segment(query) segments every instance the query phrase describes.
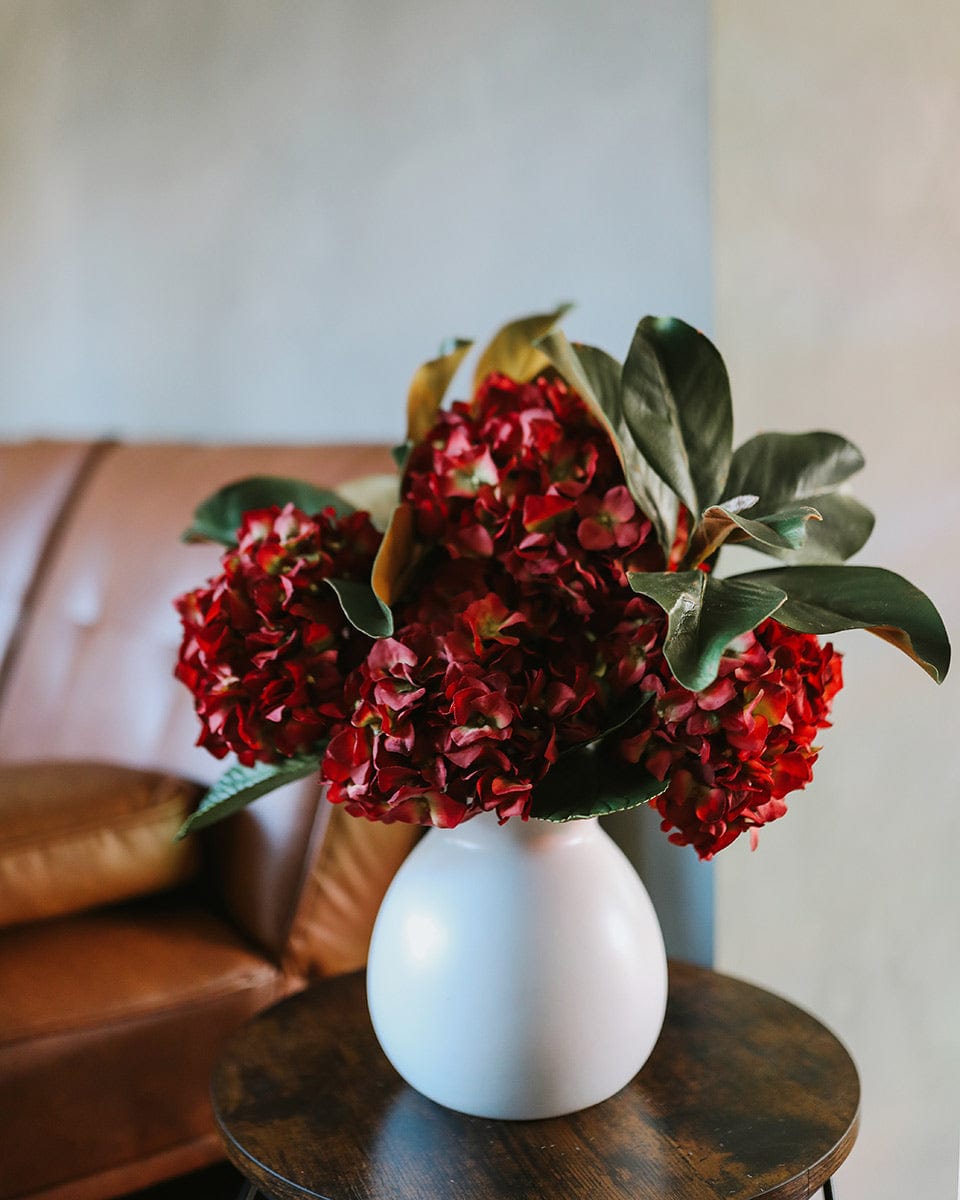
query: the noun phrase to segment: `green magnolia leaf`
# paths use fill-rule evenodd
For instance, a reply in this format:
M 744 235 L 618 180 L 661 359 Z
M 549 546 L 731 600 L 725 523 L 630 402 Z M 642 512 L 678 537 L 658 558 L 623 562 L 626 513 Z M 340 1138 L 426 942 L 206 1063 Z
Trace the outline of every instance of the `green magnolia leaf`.
M 549 361 L 535 345 L 538 339 L 549 333 L 571 308 L 571 304 L 561 304 L 553 312 L 528 316 L 508 323 L 501 327 L 481 354 L 475 370 L 474 385 L 475 390 L 492 371 L 500 372 L 515 380 L 523 382 L 533 378 L 549 365 Z
M 817 505 L 812 498 L 831 492 L 864 466 L 864 458 L 858 448 L 841 436 L 830 432 L 815 431 L 801 434 L 771 433 L 761 434 L 747 441 L 734 452 L 724 490 L 725 495 L 756 494 L 765 510 L 773 511 L 797 501 Z
M 661 794 L 666 790 L 670 780 L 660 781 L 640 766 L 624 761 L 602 742 L 574 748 L 560 757 L 535 790 L 531 810 L 531 816 L 557 822 L 608 815 L 638 806 Z
M 735 506 L 712 506 L 705 511 L 692 535 L 683 566 L 694 567 L 705 561 L 726 542 L 751 545 L 769 552 L 797 550 L 805 541 L 808 522 L 822 520 L 819 513 L 814 507 L 798 506 L 769 515 L 748 518 L 742 515 L 743 504 Z M 745 501 L 749 497 L 737 497 L 736 501 Z
M 734 522 L 743 536 L 734 533 L 732 540 L 745 543 L 754 542 L 776 549 L 799 549 L 804 543 L 811 523 L 823 520 L 816 508 L 809 506 L 794 506 L 772 514 L 748 518 L 738 514 L 731 514 Z
M 624 420 L 640 453 L 694 515 L 700 513 L 720 500 L 731 462 L 732 412 L 728 375 L 719 352 L 707 338 L 679 319 L 646 317 L 639 324 L 623 368 L 621 392 Z
M 668 614 L 668 630 L 664 645 L 664 654 L 672 672 L 682 686 L 692 691 L 702 691 L 716 679 L 722 654 L 731 641 L 779 610 L 786 600 L 784 586 L 773 581 L 756 581 L 751 577 L 738 576 L 723 581 L 701 571 L 630 573 L 628 577 L 632 590 L 655 601 Z
M 537 343 L 567 382 L 582 398 L 596 420 L 609 434 L 621 463 L 629 490 L 640 509 L 651 519 L 665 555 L 669 554 L 677 524 L 677 498 L 642 456 L 624 420 L 620 395 L 621 364 L 611 356 L 596 348 L 580 344 L 570 345 L 562 331 L 554 331 Z
M 448 387 L 462 360 L 473 345 L 472 341 L 455 338 L 439 357 L 422 364 L 415 373 L 409 389 L 407 405 L 407 443 L 415 444 L 422 440 L 435 422 Z
M 332 506 L 338 516 L 346 516 L 354 511 L 353 507 L 335 493 L 300 480 L 265 475 L 249 477 L 224 486 L 198 506 L 194 513 L 192 524 L 181 536 L 184 542 L 215 541 L 229 547 L 236 546 L 236 533 L 245 512 L 275 505 L 282 507 L 289 503 L 312 515 Z
M 205 795 L 196 811 L 185 821 L 176 835 L 178 841 L 190 833 L 215 823 L 233 814 L 254 800 L 286 784 L 305 777 L 317 771 L 321 760 L 318 756 L 288 759 L 276 764 L 258 763 L 251 767 L 236 765 L 230 768 Z
M 740 582 L 783 591 L 788 598 L 776 612 L 777 620 L 798 631 L 819 634 L 829 634 L 848 629 L 865 629 L 896 646 L 921 666 L 936 682 L 943 682 L 950 664 L 950 644 L 943 622 L 935 607 L 925 594 L 902 577 L 883 568 L 859 566 L 813 565 L 766 570 L 733 576 L 727 583 Z
M 822 522 L 809 528 L 803 545 L 792 551 L 758 544 L 757 549 L 794 563 L 842 563 L 864 545 L 874 526 L 871 512 L 852 497 L 836 490 L 865 465 L 859 448 L 839 435 L 821 430 L 802 434 L 769 433 L 753 437 L 735 451 L 725 491 L 729 496 L 745 491 L 757 494 L 761 506 L 769 512 L 790 505 L 811 506 L 821 514 Z
M 873 513 L 853 497 L 840 492 L 810 497 L 821 517 L 820 521 L 811 522 L 806 529 L 806 537 L 799 548 L 792 550 L 781 550 L 763 547 L 764 552 L 793 564 L 841 564 L 862 548 L 871 534 L 874 524 Z
M 373 638 L 390 637 L 394 630 L 392 614 L 389 606 L 379 599 L 370 584 L 357 581 L 328 578 L 325 581 L 337 595 L 343 613 L 355 628 Z

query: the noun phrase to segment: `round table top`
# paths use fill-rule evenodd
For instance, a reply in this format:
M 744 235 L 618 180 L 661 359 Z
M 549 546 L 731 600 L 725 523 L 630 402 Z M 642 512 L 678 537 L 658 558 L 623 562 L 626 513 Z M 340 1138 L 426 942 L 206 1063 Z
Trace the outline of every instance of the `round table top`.
M 525 1122 L 505 1122 L 459 1115 L 421 1096 L 401 1080 L 380 1051 L 368 1018 L 362 973 L 325 981 L 265 1011 L 231 1038 L 211 1081 L 214 1110 L 231 1160 L 249 1180 L 278 1200 L 542 1200 L 546 1197 L 589 1197 L 593 1200 L 678 1200 L 808 1197 L 824 1184 L 852 1149 L 858 1127 L 859 1079 L 850 1055 L 832 1033 L 807 1013 L 764 990 L 702 968 L 672 963 L 666 1024 L 652 1055 L 634 1081 L 608 1101 L 567 1117 Z M 464 1037 L 483 1037 L 482 1001 L 477 1013 L 465 1015 Z M 616 1020 L 616 1013 L 598 1013 L 597 1020 Z

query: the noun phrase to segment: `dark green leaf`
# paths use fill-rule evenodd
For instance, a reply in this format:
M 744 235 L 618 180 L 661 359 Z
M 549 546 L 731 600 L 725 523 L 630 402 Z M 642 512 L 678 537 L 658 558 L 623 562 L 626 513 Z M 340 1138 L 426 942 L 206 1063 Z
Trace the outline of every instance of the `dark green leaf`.
M 603 726 L 592 740 L 582 746 L 595 745 L 611 734 L 619 730 L 635 717 L 645 706 L 653 700 L 654 692 L 642 692 L 635 688 L 628 691 L 617 701 L 612 704 L 605 715 Z M 560 752 L 562 757 L 565 752 Z
M 816 505 L 815 497 L 831 492 L 865 465 L 863 456 L 857 447 L 839 435 L 821 430 L 801 434 L 765 433 L 748 440 L 734 452 L 723 494 L 730 496 L 749 493 L 758 495 L 760 504 L 765 511 L 774 511 L 795 502 Z
M 391 455 L 401 473 L 405 468 L 408 460 L 413 448 L 413 444 L 409 440 L 391 448 Z
M 354 508 L 332 491 L 316 487 L 303 481 L 275 476 L 253 476 L 226 485 L 203 502 L 195 511 L 192 524 L 181 537 L 185 541 L 211 540 L 227 546 L 236 546 L 236 533 L 245 512 L 274 505 L 282 507 L 290 502 L 311 516 L 331 506 L 339 516 L 350 515 Z
M 183 824 L 176 836 L 178 840 L 190 833 L 226 818 L 260 797 L 286 784 L 305 777 L 317 771 L 319 766 L 319 757 L 289 759 L 276 764 L 256 764 L 252 767 L 236 765 L 227 770 L 203 798 L 198 808 Z
M 720 500 L 730 465 L 732 438 L 732 410 L 728 376 L 720 354 L 706 337 L 678 319 L 646 317 L 640 322 L 623 367 L 621 397 L 625 422 L 640 453 L 695 515 Z
M 873 516 L 863 505 L 836 489 L 864 466 L 864 458 L 858 448 L 839 435 L 822 430 L 801 434 L 767 433 L 750 439 L 735 451 L 725 491 L 729 496 L 744 491 L 758 494 L 761 507 L 771 511 L 790 505 L 813 506 L 822 515 L 822 522 L 808 528 L 805 543 L 794 551 L 765 546 L 755 547 L 792 563 L 840 563 L 864 545 L 873 528 Z
M 681 685 L 692 691 L 701 691 L 715 681 L 723 652 L 733 639 L 753 628 L 780 608 L 787 596 L 782 586 L 739 576 L 722 581 L 702 571 L 682 572 L 652 573 L 630 573 L 628 577 L 634 591 L 655 601 L 668 615 L 668 631 L 664 646 L 664 653 L 671 670 Z
M 558 822 L 607 815 L 638 806 L 659 795 L 667 788 L 669 780 L 659 781 L 642 767 L 622 760 L 611 747 L 602 742 L 578 747 L 562 756 L 535 789 L 530 816 Z
M 755 542 L 771 547 L 796 550 L 803 545 L 810 528 L 822 518 L 817 508 L 797 505 L 771 514 L 747 518 L 739 514 L 732 514 L 734 522 L 745 537 L 736 537 L 736 541 Z
M 778 621 L 799 631 L 824 635 L 855 628 L 866 629 L 901 649 L 939 683 L 946 676 L 950 661 L 950 643 L 940 615 L 924 593 L 899 575 L 882 568 L 858 566 L 815 565 L 757 571 L 732 577 L 727 583 L 738 581 L 767 588 L 782 589 L 788 598 L 776 614 Z
M 620 363 L 602 350 L 581 344 L 571 345 L 560 330 L 538 341 L 538 345 L 571 387 L 581 396 L 597 421 L 609 434 L 621 463 L 629 490 L 642 512 L 651 519 L 664 552 L 667 556 L 673 543 L 677 523 L 677 498 L 642 456 L 623 418 L 620 394 Z
M 766 553 L 794 564 L 840 564 L 861 549 L 868 539 L 874 526 L 874 515 L 852 496 L 838 492 L 810 497 L 822 519 L 808 524 L 805 541 L 798 549 L 787 551 L 765 549 Z
M 357 581 L 328 578 L 325 581 L 337 595 L 343 613 L 355 628 L 373 638 L 387 637 L 392 635 L 394 628 L 392 614 L 390 608 L 378 598 L 370 584 Z

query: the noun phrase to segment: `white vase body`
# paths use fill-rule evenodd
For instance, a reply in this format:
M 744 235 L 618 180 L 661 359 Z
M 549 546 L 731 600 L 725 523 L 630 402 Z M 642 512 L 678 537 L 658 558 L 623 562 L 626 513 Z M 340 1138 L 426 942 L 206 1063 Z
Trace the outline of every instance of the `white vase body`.
M 452 830 L 430 830 L 401 867 L 384 900 L 373 931 L 367 975 L 368 1000 L 373 1027 L 387 1057 L 409 1085 L 440 1104 L 471 1115 L 502 1119 L 546 1118 L 579 1110 L 612 1096 L 634 1076 L 649 1056 L 663 1024 L 667 987 L 666 956 L 657 916 L 638 874 L 595 819 L 557 823 L 512 819 L 500 827 L 494 814 L 482 814 Z

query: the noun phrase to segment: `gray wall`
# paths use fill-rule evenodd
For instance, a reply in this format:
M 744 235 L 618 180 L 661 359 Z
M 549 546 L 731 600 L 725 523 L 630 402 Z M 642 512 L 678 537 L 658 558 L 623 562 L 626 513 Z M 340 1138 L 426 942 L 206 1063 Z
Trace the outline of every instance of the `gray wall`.
M 783 0 L 717 0 L 714 65 L 715 237 L 718 336 L 728 359 L 744 438 L 762 428 L 834 428 L 858 442 L 868 462 L 854 489 L 877 514 L 877 529 L 857 561 L 897 570 L 933 596 L 955 641 L 960 622 L 957 348 L 960 341 L 960 9 L 955 0 L 813 0 L 802 6 Z M 756 854 L 737 844 L 718 858 L 717 873 L 717 965 L 789 995 L 825 1020 L 846 1041 L 860 1069 L 863 1087 L 862 1134 L 838 1178 L 844 1198 L 956 1196 L 960 1089 L 960 722 L 960 672 L 955 668 L 940 689 L 900 653 L 864 632 L 837 637 L 846 677 L 810 788 L 790 799 L 789 816 L 762 832 Z
M 0 17 L 0 434 L 113 432 L 137 437 L 395 439 L 409 374 L 448 335 L 485 336 L 504 318 L 569 299 L 579 304 L 568 331 L 623 352 L 637 318 L 646 311 L 677 312 L 706 327 L 711 321 L 706 91 L 709 28 L 705 0 L 579 3 L 570 0 L 487 0 L 482 4 L 353 0 L 3 0 Z

